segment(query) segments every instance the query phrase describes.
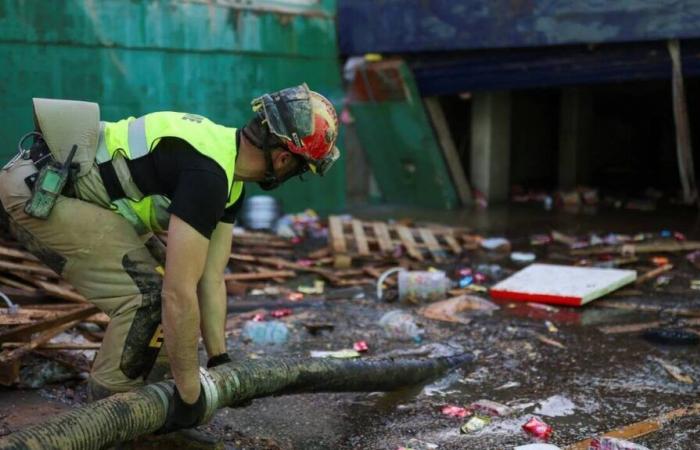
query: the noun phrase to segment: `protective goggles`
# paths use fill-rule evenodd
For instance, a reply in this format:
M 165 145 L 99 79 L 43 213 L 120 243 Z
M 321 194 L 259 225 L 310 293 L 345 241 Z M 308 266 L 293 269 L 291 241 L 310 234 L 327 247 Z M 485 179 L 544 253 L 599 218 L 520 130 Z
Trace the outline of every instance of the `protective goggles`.
M 340 156 L 340 152 L 337 147 L 333 147 L 333 148 L 328 156 L 321 160 L 312 161 L 310 160 L 306 160 L 307 164 L 312 172 L 317 175 L 322 176 L 330 170 L 334 163 L 338 160 Z

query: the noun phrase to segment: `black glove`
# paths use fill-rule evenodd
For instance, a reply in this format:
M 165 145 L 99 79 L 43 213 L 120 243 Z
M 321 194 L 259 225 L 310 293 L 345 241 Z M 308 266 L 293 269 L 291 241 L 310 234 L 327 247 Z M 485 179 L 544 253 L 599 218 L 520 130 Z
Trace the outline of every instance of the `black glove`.
M 181 397 L 177 388 L 175 386 L 173 400 L 170 404 L 165 424 L 155 434 L 164 434 L 181 429 L 192 428 L 199 424 L 205 413 L 205 398 L 203 389 L 200 390 L 200 394 L 195 403 L 191 405 L 184 402 Z
M 223 353 L 218 355 L 217 355 L 210 358 L 209 359 L 207 363 L 207 369 L 214 367 L 231 362 L 233 362 L 228 354 L 229 353 Z

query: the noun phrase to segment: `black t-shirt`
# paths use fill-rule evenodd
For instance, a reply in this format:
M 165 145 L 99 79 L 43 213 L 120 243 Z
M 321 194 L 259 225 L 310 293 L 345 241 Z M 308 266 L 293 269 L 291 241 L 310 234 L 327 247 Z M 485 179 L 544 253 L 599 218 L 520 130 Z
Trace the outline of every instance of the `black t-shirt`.
M 243 201 L 244 191 L 236 203 L 226 208 L 229 195 L 228 184 L 225 172 L 214 160 L 200 153 L 184 140 L 177 138 L 167 137 L 161 139 L 148 155 L 127 162 L 134 181 L 144 195 L 163 195 L 171 200 L 168 211 L 186 222 L 208 239 L 219 222 L 234 223 Z M 110 180 L 104 180 L 110 192 Z

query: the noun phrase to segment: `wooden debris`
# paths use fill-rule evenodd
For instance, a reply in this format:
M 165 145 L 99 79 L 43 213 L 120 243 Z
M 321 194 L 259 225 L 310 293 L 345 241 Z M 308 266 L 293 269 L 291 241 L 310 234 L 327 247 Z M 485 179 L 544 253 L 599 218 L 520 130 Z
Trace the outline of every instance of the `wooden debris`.
M 267 271 L 256 273 L 242 273 L 224 274 L 224 280 L 242 281 L 261 280 L 279 278 L 284 278 L 293 277 L 297 275 L 294 271 L 286 270 L 279 270 L 277 271 Z
M 646 282 L 659 276 L 660 275 L 673 269 L 674 266 L 671 264 L 668 264 L 661 266 L 651 270 L 638 277 L 636 281 L 635 280 L 635 285 L 640 285 Z
M 676 409 L 658 416 L 641 421 L 612 430 L 601 435 L 607 437 L 611 437 L 629 440 L 638 438 L 660 430 L 664 427 L 667 422 L 676 419 L 696 415 L 700 415 L 700 402 L 687 407 Z M 592 439 L 586 439 L 563 448 L 565 450 L 588 450 Z
M 666 370 L 673 378 L 682 383 L 689 384 L 693 384 L 694 380 L 690 376 L 686 374 L 678 367 L 667 362 L 660 358 L 656 357 L 649 357 L 654 361 Z
M 663 241 L 657 242 L 603 246 L 574 250 L 570 253 L 575 256 L 581 256 L 605 254 L 620 254 L 632 256 L 637 254 L 646 253 L 653 253 L 680 252 L 700 250 L 700 242 L 696 241 Z
M 653 321 L 651 322 L 605 326 L 597 328 L 599 331 L 605 334 L 613 334 L 636 333 L 644 331 L 662 326 L 665 323 L 661 321 Z M 693 326 L 700 325 L 700 318 L 690 318 L 692 319 L 683 320 L 681 325 Z

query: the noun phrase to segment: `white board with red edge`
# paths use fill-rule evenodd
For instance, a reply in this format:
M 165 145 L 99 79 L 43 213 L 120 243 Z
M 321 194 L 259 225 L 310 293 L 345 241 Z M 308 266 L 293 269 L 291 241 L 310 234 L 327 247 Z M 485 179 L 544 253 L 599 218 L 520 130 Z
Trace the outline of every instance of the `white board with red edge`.
M 632 270 L 610 269 L 542 264 L 532 264 L 493 286 L 490 290 L 491 298 L 510 300 L 546 303 L 573 306 L 580 306 L 635 281 L 637 277 L 636 271 Z

